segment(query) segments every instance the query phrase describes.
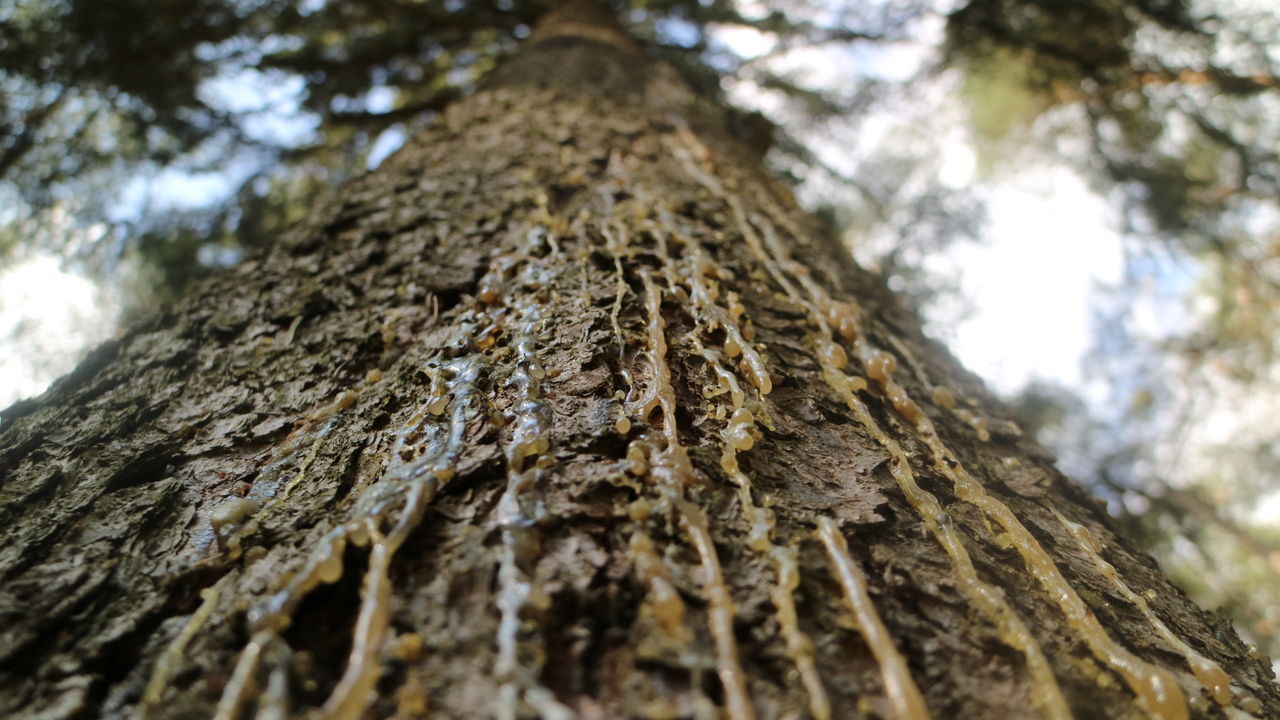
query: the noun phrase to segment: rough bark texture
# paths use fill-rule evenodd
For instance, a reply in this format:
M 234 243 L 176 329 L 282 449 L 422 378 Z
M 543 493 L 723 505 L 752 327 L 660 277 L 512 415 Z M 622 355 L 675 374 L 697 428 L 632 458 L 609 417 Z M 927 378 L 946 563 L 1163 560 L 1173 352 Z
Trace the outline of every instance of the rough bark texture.
M 0 715 L 8 717 L 278 717 L 316 712 L 326 717 L 919 717 L 1086 717 L 1280 717 L 1280 697 L 1266 661 L 1250 654 L 1223 620 L 1194 607 L 1005 416 L 977 382 L 920 332 L 875 277 L 859 269 L 721 127 L 718 114 L 604 23 L 562 13 L 486 89 L 449 110 L 435 126 L 262 254 L 103 348 L 41 398 L 6 410 L 0 432 Z

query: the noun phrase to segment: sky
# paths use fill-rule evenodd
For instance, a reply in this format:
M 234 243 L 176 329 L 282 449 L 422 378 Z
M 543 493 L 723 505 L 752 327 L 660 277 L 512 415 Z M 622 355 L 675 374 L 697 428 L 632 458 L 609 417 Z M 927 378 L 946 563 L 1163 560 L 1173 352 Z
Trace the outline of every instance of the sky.
M 1040 169 L 998 185 L 987 193 L 990 244 L 964 244 L 949 250 L 946 261 L 960 267 L 961 291 L 976 311 L 956 326 L 949 347 L 969 368 L 986 379 L 998 392 L 1010 395 L 1034 379 L 1051 380 L 1071 388 L 1085 388 L 1088 384 L 1081 361 L 1091 346 L 1093 332 L 1091 302 L 1096 289 L 1122 280 L 1124 262 L 1119 235 L 1111 222 L 1113 213 L 1106 201 L 1090 190 L 1079 176 L 1066 168 Z
M 63 269 L 57 255 L 41 253 L 0 270 L 0 410 L 17 400 L 41 393 L 53 379 L 71 370 L 87 351 L 110 336 L 116 323 L 110 302 L 104 302 L 103 294 L 95 283 L 78 274 Z

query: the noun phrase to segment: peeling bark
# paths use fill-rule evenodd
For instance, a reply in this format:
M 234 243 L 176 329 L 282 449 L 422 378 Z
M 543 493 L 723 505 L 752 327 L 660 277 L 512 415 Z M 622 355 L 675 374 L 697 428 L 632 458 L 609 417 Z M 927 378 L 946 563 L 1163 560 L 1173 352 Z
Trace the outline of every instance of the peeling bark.
M 876 277 L 854 266 L 833 239 L 724 130 L 720 114 L 603 20 L 567 9 L 547 20 L 516 59 L 375 172 L 342 189 L 270 249 L 100 349 L 41 398 L 6 410 L 0 430 L 0 714 L 9 717 L 460 717 L 1070 717 L 1277 717 L 1280 695 L 1266 660 L 1249 653 L 1223 619 L 1196 608 L 1014 424 L 978 382 L 928 339 Z

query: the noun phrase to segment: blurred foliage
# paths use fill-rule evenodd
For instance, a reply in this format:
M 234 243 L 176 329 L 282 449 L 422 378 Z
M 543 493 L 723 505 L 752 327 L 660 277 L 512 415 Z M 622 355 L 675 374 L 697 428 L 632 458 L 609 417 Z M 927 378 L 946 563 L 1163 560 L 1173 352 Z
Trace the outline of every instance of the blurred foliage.
M 1113 201 L 1126 234 L 1130 276 L 1099 308 L 1095 372 L 1110 400 L 1081 400 L 1081 388 L 1030 387 L 1013 403 L 1076 476 L 1087 481 L 1203 602 L 1225 606 L 1268 653 L 1280 654 L 1280 530 L 1260 526 L 1254 509 L 1269 499 L 1280 514 L 1276 456 L 1280 425 L 1268 410 L 1280 393 L 1280 104 L 1277 86 L 1280 16 L 1263 2 L 1179 0 L 877 0 L 844 3 L 810 0 L 605 0 L 652 53 L 676 65 L 702 93 L 736 104 L 731 124 L 742 135 L 772 144 L 767 160 L 850 239 L 859 257 L 922 306 L 955 292 L 956 277 L 929 265 L 952 243 L 982 239 L 982 181 L 1038 163 L 1067 161 Z M 486 73 L 516 48 L 551 0 L 0 0 L 0 262 L 37 250 L 57 251 L 125 288 L 136 313 L 172 297 L 196 276 L 237 261 L 309 211 L 323 195 L 429 124 L 448 103 L 481 87 Z M 957 138 L 947 124 L 957 105 L 980 149 L 978 179 L 945 179 L 944 149 Z M 1173 326 L 1143 318 L 1153 287 L 1158 300 L 1181 308 Z

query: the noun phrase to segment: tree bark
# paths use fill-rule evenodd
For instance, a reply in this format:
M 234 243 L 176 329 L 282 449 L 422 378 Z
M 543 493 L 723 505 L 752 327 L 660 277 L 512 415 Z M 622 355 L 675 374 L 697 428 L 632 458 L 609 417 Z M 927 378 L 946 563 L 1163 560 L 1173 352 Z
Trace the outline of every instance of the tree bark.
M 1280 696 L 1266 661 L 1244 646 L 1224 619 L 1197 609 L 1011 421 L 977 381 L 920 332 L 918 323 L 762 170 L 754 154 L 725 133 L 720 111 L 691 93 L 670 68 L 651 61 L 607 19 L 573 5 L 548 16 L 518 57 L 375 172 L 342 189 L 270 249 L 100 349 L 41 398 L 9 408 L 0 427 L 0 713 L 7 717 L 542 717 L 546 718 L 1141 717 L 1280 717 Z

